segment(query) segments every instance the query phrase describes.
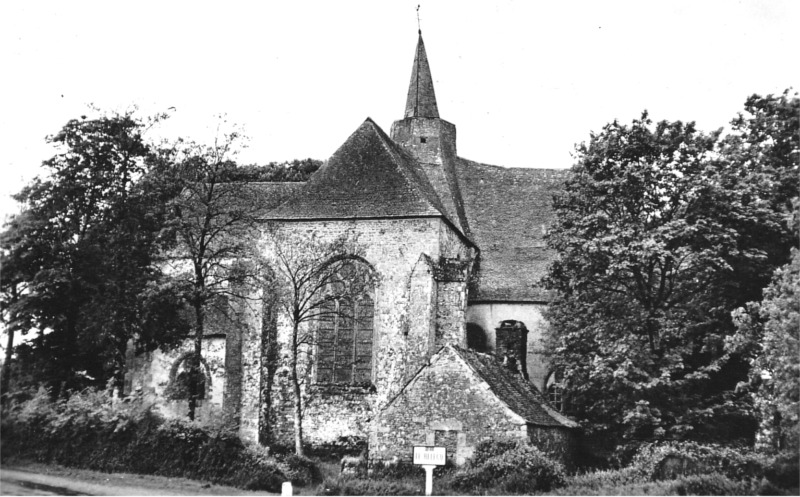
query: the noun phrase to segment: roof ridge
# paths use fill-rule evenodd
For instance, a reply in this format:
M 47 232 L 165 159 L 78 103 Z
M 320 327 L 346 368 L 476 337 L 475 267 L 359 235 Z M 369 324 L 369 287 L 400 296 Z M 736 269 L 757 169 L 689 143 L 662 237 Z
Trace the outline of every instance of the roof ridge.
M 529 167 L 511 167 L 485 163 L 458 156 L 457 160 L 464 162 L 471 166 L 479 166 L 493 168 L 508 171 L 531 171 L 542 172 L 546 171 L 566 174 L 571 170 L 568 168 L 551 168 Z

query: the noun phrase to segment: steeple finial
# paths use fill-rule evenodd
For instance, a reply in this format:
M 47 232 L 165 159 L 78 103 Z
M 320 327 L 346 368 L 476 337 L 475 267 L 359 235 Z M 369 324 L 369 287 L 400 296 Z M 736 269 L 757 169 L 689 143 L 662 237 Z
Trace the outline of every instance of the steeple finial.
M 420 5 L 418 3 L 416 10 L 417 19 L 418 23 L 418 33 L 421 37 L 421 26 L 419 14 Z
M 439 116 L 432 78 L 424 44 L 420 28 L 418 41 L 407 99 L 405 114 L 405 118 L 412 117 L 438 118 Z

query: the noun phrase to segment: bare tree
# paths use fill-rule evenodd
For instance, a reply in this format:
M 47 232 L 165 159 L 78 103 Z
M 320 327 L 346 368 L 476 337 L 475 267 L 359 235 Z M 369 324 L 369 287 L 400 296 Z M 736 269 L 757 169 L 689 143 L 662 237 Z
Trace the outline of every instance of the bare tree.
M 180 192 L 171 202 L 168 235 L 173 243 L 169 259 L 172 266 L 173 280 L 193 311 L 194 351 L 190 361 L 188 392 L 189 397 L 188 416 L 193 420 L 200 395 L 199 386 L 203 377 L 201 354 L 208 312 L 211 306 L 228 300 L 224 297 L 245 298 L 239 289 L 247 286 L 247 280 L 253 277 L 250 248 L 257 226 L 256 218 L 259 210 L 258 195 L 244 182 L 234 182 L 236 165 L 233 160 L 240 137 L 237 132 L 221 135 L 210 147 L 190 143 L 177 148 L 166 159 L 164 181 Z
M 332 239 L 321 236 L 316 231 L 284 230 L 273 226 L 268 228 L 264 251 L 273 276 L 278 306 L 291 323 L 291 335 L 288 341 L 290 378 L 294 401 L 295 450 L 297 455 L 304 456 L 303 437 L 303 401 L 300 376 L 298 370 L 300 352 L 304 350 L 308 352 L 315 342 L 313 326 L 307 326 L 311 322 L 331 318 L 344 312 L 337 306 L 331 305 L 345 293 L 358 293 L 373 286 L 375 277 L 368 264 L 354 264 L 354 260 L 364 262 L 361 248 L 354 233 L 346 232 Z M 350 283 L 357 282 L 358 289 L 345 284 L 345 280 Z

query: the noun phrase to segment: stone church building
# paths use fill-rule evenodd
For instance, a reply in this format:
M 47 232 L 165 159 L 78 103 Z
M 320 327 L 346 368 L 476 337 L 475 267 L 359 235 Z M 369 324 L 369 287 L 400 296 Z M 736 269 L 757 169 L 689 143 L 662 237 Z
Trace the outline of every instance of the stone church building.
M 563 171 L 497 167 L 458 157 L 455 125 L 440 118 L 424 42 L 419 36 L 403 118 L 393 123 L 389 135 L 368 117 L 306 183 L 262 183 L 254 186 L 263 201 L 263 224 L 284 233 L 311 233 L 323 240 L 355 233 L 364 252 L 351 263 L 375 276 L 345 303 L 354 319 L 337 316 L 308 325 L 316 339 L 303 350 L 304 437 L 307 444 L 321 446 L 367 441 L 370 459 L 410 459 L 413 445 L 444 445 L 456 465 L 466 461 L 476 444 L 486 439 L 527 440 L 562 457 L 568 457 L 577 424 L 559 413 L 557 380 L 542 353 L 543 310 L 549 294 L 537 284 L 553 255 L 542 240 L 552 215 L 549 199 L 564 179 Z M 241 304 L 235 322 L 209 322 L 202 360 L 205 371 L 204 394 L 198 411 L 201 421 L 224 415 L 238 426 L 243 440 L 258 441 L 293 445 L 292 397 L 286 364 L 291 326 L 284 315 L 269 323 L 260 307 Z M 181 385 L 192 351 L 191 340 L 173 352 L 156 351 L 129 358 L 128 388 L 149 395 L 167 417 L 185 415 L 187 402 Z M 277 346 L 270 358 L 265 346 L 271 331 Z

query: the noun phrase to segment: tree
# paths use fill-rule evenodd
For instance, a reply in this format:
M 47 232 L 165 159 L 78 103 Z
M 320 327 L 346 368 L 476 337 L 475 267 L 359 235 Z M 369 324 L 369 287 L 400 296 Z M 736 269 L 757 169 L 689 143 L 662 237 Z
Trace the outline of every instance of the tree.
M 245 298 L 247 292 L 239 290 L 255 282 L 250 248 L 256 236 L 256 217 L 259 210 L 259 196 L 243 182 L 231 182 L 236 173 L 236 164 L 232 159 L 241 137 L 236 131 L 222 135 L 212 146 L 204 146 L 193 143 L 183 144 L 161 157 L 161 180 L 166 189 L 180 191 L 168 205 L 168 217 L 165 234 L 173 243 L 168 255 L 171 277 L 177 289 L 183 294 L 193 313 L 194 353 L 191 359 L 188 387 L 189 391 L 188 417 L 195 419 L 196 408 L 201 392 L 197 389 L 202 379 L 201 355 L 207 315 L 214 306 L 226 312 L 228 298 Z
M 726 159 L 739 165 L 747 174 L 760 176 L 760 181 L 767 190 L 761 193 L 769 200 L 775 211 L 787 213 L 794 213 L 793 202 L 800 190 L 800 100 L 797 93 L 791 94 L 791 89 L 786 89 L 781 96 L 768 95 L 764 97 L 754 94 L 745 101 L 745 114 L 740 113 L 731 123 L 733 131 L 726 139 L 722 151 Z
M 43 380 L 55 387 L 55 392 L 105 382 L 106 378 L 115 376 L 121 385 L 125 344 L 137 331 L 139 308 L 137 296 L 149 275 L 151 247 L 158 229 L 153 224 L 159 217 L 152 212 L 152 204 L 137 188 L 137 181 L 146 171 L 146 159 L 152 150 L 142 137 L 148 125 L 129 113 L 91 119 L 84 118 L 71 120 L 48 141 L 60 149 L 56 155 L 42 164 L 46 172 L 15 197 L 23 204 L 23 212 L 9 225 L 3 236 L 3 263 L 14 270 L 3 274 L 3 294 L 13 295 L 13 305 L 7 308 L 20 329 L 37 328 L 42 334 L 31 344 L 45 371 Z M 25 291 L 13 290 L 23 284 Z
M 768 95 L 764 97 L 754 95 L 748 98 L 745 105 L 746 114 L 740 114 L 732 123 L 734 131 L 724 144 L 725 157 L 733 163 L 744 166 L 749 173 L 751 182 L 764 184 L 764 189 L 760 193 L 783 218 L 785 232 L 791 235 L 787 238 L 770 240 L 777 249 L 772 252 L 777 264 L 789 253 L 789 246 L 794 251 L 792 259 L 777 270 L 770 286 L 764 289 L 763 301 L 755 300 L 733 312 L 733 318 L 737 326 L 737 333 L 726 342 L 727 349 L 749 359 L 753 366 L 747 388 L 752 391 L 761 416 L 761 424 L 773 435 L 768 442 L 772 449 L 798 450 L 798 376 L 800 369 L 798 362 L 798 302 L 796 293 L 798 286 L 798 256 L 797 247 L 800 240 L 800 98 L 787 90 L 780 96 Z
M 2 383 L 0 383 L 0 393 L 4 394 L 9 391 L 12 357 L 16 332 L 26 333 L 28 329 L 24 322 L 24 313 L 19 308 L 20 295 L 26 292 L 26 274 L 32 274 L 32 268 L 27 267 L 28 261 L 31 254 L 26 250 L 27 246 L 23 235 L 31 228 L 26 226 L 30 217 L 24 212 L 11 218 L 6 225 L 6 230 L 0 234 L 0 266 L 2 270 L 0 274 L 0 319 L 8 336 L 2 371 Z
M 289 338 L 289 371 L 294 404 L 295 453 L 304 456 L 303 435 L 303 394 L 299 369 L 301 354 L 305 354 L 306 361 L 310 361 L 316 337 L 310 323 L 342 316 L 347 319 L 358 319 L 349 314 L 347 308 L 338 305 L 339 300 L 357 298 L 374 285 L 374 274 L 362 258 L 362 250 L 354 234 L 347 232 L 329 241 L 314 231 L 302 233 L 289 233 L 274 226 L 267 230 L 264 251 L 272 282 L 271 287 L 277 294 L 277 304 L 291 324 L 291 334 Z
M 322 165 L 322 161 L 312 159 L 286 161 L 282 163 L 271 162 L 264 166 L 254 165 L 243 165 L 238 168 L 234 176 L 234 181 L 263 182 L 290 182 L 307 181 L 310 176 Z
M 744 343 L 751 347 L 755 344 L 755 351 L 749 385 L 752 389 L 761 415 L 762 427 L 767 430 L 766 444 L 769 449 L 792 451 L 796 454 L 800 444 L 800 366 L 800 270 L 800 251 L 794 248 L 792 261 L 778 269 L 771 284 L 764 290 L 764 299 L 760 302 L 752 302 L 734 312 L 734 319 L 737 325 L 737 335 L 731 342 L 740 346 Z
M 757 297 L 775 266 L 763 241 L 787 238 L 779 217 L 760 193 L 764 186 L 718 155 L 719 132 L 708 134 L 697 131 L 693 123 L 663 121 L 654 125 L 646 113 L 628 127 L 615 121 L 577 147 L 577 160 L 562 192 L 553 199 L 556 218 L 548 236 L 548 245 L 559 253 L 544 282 L 558 293 L 558 300 L 551 304 L 546 314 L 551 326 L 549 346 L 554 366 L 561 371 L 576 414 L 591 433 L 603 434 L 616 442 L 659 439 L 732 439 L 753 433 L 754 419 L 746 396 L 734 391 L 737 382 L 747 377 L 747 361 L 724 349 L 725 338 L 733 333 L 730 311 Z

